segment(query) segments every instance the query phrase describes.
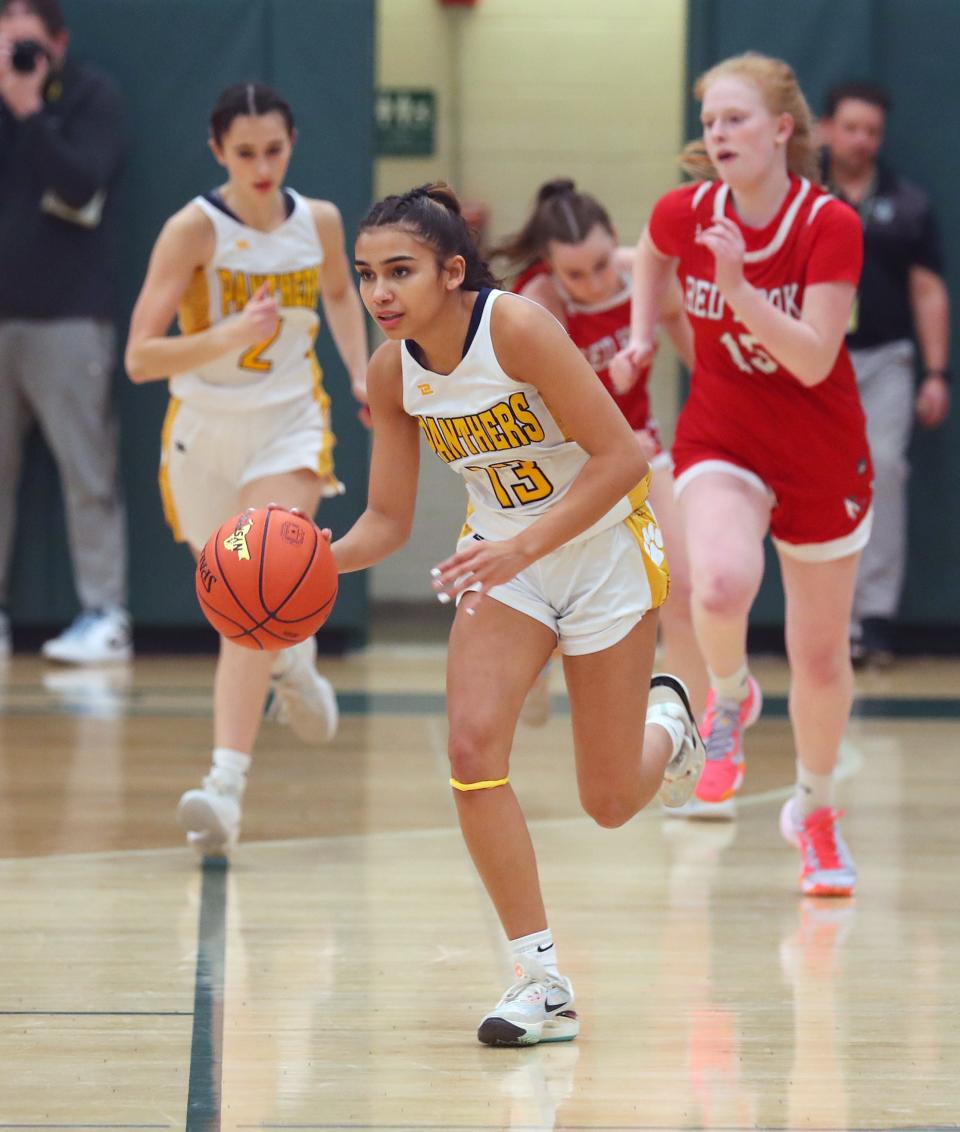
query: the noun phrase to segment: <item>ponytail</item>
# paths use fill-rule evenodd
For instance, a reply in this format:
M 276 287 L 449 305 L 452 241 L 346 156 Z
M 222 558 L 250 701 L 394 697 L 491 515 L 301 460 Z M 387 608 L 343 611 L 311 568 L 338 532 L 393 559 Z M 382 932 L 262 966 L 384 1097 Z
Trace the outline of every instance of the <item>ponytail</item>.
M 360 232 L 384 226 L 396 226 L 408 231 L 434 250 L 438 262 L 442 264 L 452 256 L 461 256 L 465 262 L 465 277 L 462 285 L 465 290 L 476 291 L 484 287 L 496 287 L 498 282 L 481 256 L 473 233 L 463 216 L 460 202 L 453 188 L 442 182 L 419 186 L 403 194 L 389 196 L 376 203 L 361 223 Z

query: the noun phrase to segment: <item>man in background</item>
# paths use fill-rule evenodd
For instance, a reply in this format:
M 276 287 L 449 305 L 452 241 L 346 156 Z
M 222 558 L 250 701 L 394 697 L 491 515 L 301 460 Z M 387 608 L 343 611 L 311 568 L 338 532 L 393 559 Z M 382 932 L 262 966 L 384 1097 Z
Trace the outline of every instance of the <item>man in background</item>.
M 130 623 L 126 608 L 126 531 L 118 480 L 116 419 L 111 400 L 114 353 L 114 288 L 116 264 L 113 188 L 121 165 L 123 118 L 120 93 L 104 75 L 67 59 L 68 34 L 58 0 L 0 0 L 0 656 L 10 654 L 11 642 L 7 607 L 17 487 L 24 441 L 32 421 L 38 422 L 58 466 L 64 495 L 71 554 L 81 613 L 61 635 L 43 645 L 43 655 L 51 660 L 79 664 L 128 659 L 131 654 Z
M 875 472 L 873 533 L 862 557 L 854 604 L 850 644 L 855 663 L 888 666 L 895 654 L 894 624 L 900 602 L 906 565 L 908 448 L 915 417 L 924 428 L 939 428 L 948 413 L 949 298 L 943 277 L 943 263 L 935 216 L 927 194 L 879 160 L 891 100 L 884 89 L 872 83 L 846 82 L 830 90 L 822 123 L 824 179 L 833 192 L 857 210 L 863 223 L 865 258 L 859 291 L 847 340 L 866 417 Z M 922 377 L 915 391 L 915 339 L 919 347 Z

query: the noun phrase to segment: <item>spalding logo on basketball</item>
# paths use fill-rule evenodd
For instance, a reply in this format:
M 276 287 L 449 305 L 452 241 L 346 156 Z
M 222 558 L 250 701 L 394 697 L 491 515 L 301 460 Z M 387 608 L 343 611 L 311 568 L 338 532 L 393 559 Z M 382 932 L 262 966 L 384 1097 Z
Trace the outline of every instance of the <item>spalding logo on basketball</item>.
M 246 648 L 265 650 L 278 650 L 300 642 L 313 635 L 329 617 L 338 592 L 338 573 L 328 542 L 309 518 L 278 507 L 247 510 L 223 524 L 209 539 L 199 557 L 196 572 L 196 593 L 202 609 L 209 622 L 222 636 Z

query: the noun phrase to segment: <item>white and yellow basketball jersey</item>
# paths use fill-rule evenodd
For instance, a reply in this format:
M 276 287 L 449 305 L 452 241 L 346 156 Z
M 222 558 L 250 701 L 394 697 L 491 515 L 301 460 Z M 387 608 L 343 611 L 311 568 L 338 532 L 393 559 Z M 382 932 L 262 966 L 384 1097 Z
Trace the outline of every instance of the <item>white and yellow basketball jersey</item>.
M 462 360 L 448 376 L 429 371 L 416 359 L 417 345 L 405 340 L 401 347 L 404 409 L 417 420 L 430 448 L 465 480 L 470 503 L 468 526 L 482 537 L 497 541 L 512 537 L 562 499 L 589 458 L 587 453 L 566 435 L 534 385 L 515 381 L 501 369 L 492 343 L 490 326 L 492 309 L 505 292 L 485 289 L 478 295 Z M 570 542 L 578 542 L 628 517 L 644 496 L 646 480 L 634 497 L 624 497 L 604 516 Z M 509 301 L 528 301 L 512 294 Z
M 269 234 L 246 226 L 212 193 L 194 199 L 210 220 L 216 233 L 215 252 L 209 264 L 196 272 L 180 307 L 179 320 L 181 334 L 197 333 L 241 311 L 265 281 L 281 302 L 279 329 L 271 339 L 220 358 L 170 380 L 171 395 L 199 409 L 234 412 L 285 403 L 315 390 L 322 376 L 313 349 L 320 322 L 316 309 L 319 296 L 323 251 L 309 205 L 298 193 L 285 189 L 288 218 Z

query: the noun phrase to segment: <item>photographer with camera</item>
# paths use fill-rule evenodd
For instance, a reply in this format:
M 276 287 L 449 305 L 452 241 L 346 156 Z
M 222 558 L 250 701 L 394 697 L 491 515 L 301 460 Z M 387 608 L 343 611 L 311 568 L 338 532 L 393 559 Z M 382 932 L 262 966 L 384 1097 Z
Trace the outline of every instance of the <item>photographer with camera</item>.
M 10 629 L 6 611 L 18 481 L 24 440 L 32 420 L 38 422 L 57 464 L 64 493 L 71 557 L 82 612 L 60 636 L 43 644 L 43 655 L 51 660 L 79 664 L 128 659 L 131 654 L 130 619 L 126 611 L 126 530 L 118 480 L 116 418 L 110 401 L 114 363 L 114 287 L 117 265 L 113 188 L 121 165 L 123 110 L 118 88 L 100 72 L 67 59 L 68 34 L 58 0 L 0 0 L 0 639 L 0 657 L 11 652 Z

